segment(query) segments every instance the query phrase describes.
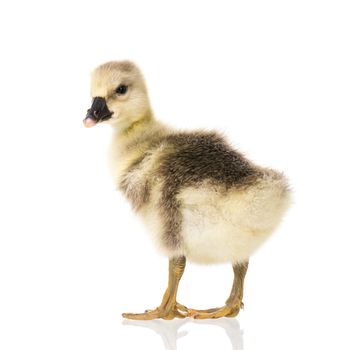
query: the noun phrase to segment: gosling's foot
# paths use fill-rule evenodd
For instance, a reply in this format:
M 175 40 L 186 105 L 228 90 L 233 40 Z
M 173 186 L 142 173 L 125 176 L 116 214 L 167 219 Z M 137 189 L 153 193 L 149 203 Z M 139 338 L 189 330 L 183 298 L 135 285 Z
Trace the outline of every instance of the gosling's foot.
M 122 316 L 127 319 L 138 320 L 151 320 L 161 318 L 167 320 L 171 320 L 175 318 L 184 318 L 189 316 L 191 311 L 191 310 L 184 306 L 178 303 L 177 303 L 170 309 L 162 307 L 159 307 L 153 310 L 147 310 L 143 313 L 123 313 Z
M 204 310 L 198 310 L 190 309 L 189 312 L 188 316 L 189 316 L 196 319 L 212 319 L 224 317 L 233 317 L 237 316 L 241 308 L 243 308 L 243 303 L 239 303 L 235 304 L 232 304 L 223 306 L 223 307 Z

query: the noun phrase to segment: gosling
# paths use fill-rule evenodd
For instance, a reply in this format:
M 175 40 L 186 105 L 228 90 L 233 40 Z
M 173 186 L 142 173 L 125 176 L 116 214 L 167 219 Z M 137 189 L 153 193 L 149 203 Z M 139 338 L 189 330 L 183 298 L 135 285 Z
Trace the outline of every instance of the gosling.
M 83 121 L 88 128 L 100 123 L 111 125 L 114 131 L 110 149 L 111 170 L 118 188 L 132 205 L 133 209 L 142 219 L 159 250 L 169 258 L 169 276 L 168 287 L 158 308 L 141 313 L 123 313 L 124 318 L 140 320 L 167 319 L 190 317 L 199 319 L 227 317 L 236 317 L 242 306 L 244 281 L 248 266 L 249 258 L 277 227 L 288 207 L 290 190 L 286 179 L 281 173 L 255 165 L 227 143 L 221 135 L 215 132 L 201 131 L 188 132 L 175 130 L 154 119 L 145 83 L 139 68 L 130 61 L 115 61 L 102 64 L 93 71 L 91 78 L 92 105 Z M 201 264 L 232 263 L 234 275 L 232 290 L 223 307 L 204 310 L 190 309 L 176 301 L 177 291 L 187 260 Z

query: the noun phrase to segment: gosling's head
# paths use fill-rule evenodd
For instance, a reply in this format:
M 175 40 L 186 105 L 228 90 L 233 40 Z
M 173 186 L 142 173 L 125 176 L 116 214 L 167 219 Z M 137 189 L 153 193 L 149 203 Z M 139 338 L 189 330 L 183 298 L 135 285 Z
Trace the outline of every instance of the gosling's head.
M 132 62 L 126 61 L 113 61 L 101 65 L 94 70 L 91 77 L 91 88 L 92 104 L 84 120 L 84 126 L 90 127 L 100 123 L 106 123 L 118 128 L 125 128 L 142 119 L 151 117 L 151 112 L 146 88 L 144 80 L 140 71 Z

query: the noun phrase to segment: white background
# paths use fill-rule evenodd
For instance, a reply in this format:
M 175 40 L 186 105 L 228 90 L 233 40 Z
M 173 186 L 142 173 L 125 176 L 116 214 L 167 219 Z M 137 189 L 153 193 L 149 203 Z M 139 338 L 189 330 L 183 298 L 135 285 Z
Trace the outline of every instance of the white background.
M 176 349 L 220 349 L 344 349 L 344 201 L 344 172 L 345 14 L 343 1 L 292 0 L 286 1 L 99 1 L 9 1 L 1 3 L 0 14 L 1 55 L 0 78 L 1 114 L 0 137 L 1 166 L 0 199 L 0 346 L 2 350 L 21 349 Z M 144 323 L 122 323 L 121 312 L 140 312 L 159 304 L 167 282 L 167 261 L 155 251 L 139 222 L 134 219 L 129 206 L 114 188 L 107 169 L 106 154 L 111 131 L 105 125 L 86 130 L 81 122 L 90 104 L 89 73 L 98 63 L 125 58 L 131 59 L 140 65 L 146 78 L 153 107 L 158 118 L 180 128 L 206 127 L 225 131 L 231 142 L 257 163 L 286 171 L 294 190 L 294 204 L 278 231 L 252 258 L 245 285 L 245 310 L 234 320 L 204 321 L 156 321 Z M 231 266 L 200 266 L 188 264 L 180 288 L 178 300 L 190 307 L 203 308 L 222 306 L 229 293 L 232 280 Z

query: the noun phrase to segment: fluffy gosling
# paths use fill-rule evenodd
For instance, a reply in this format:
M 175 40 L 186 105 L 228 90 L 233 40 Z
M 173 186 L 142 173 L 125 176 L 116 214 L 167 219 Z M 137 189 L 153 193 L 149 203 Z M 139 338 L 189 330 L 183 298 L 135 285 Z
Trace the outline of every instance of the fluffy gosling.
M 242 305 L 244 279 L 248 266 L 249 257 L 278 226 L 289 203 L 289 188 L 285 176 L 273 170 L 257 166 L 231 147 L 219 133 L 202 131 L 188 132 L 174 130 L 157 121 L 153 115 L 143 77 L 138 67 L 128 61 L 107 62 L 94 70 L 91 81 L 92 104 L 84 121 L 86 128 L 100 123 L 112 125 L 114 131 L 110 152 L 111 168 L 118 188 L 132 205 L 135 212 L 142 218 L 159 250 L 169 258 L 169 280 L 167 289 L 158 308 L 137 314 L 126 313 L 122 316 L 130 319 L 149 320 L 158 318 L 171 319 L 175 317 L 213 318 L 237 316 Z M 234 278 L 231 293 L 223 307 L 204 310 L 189 309 L 176 301 L 178 287 L 187 260 L 202 264 L 230 262 L 233 266 Z

